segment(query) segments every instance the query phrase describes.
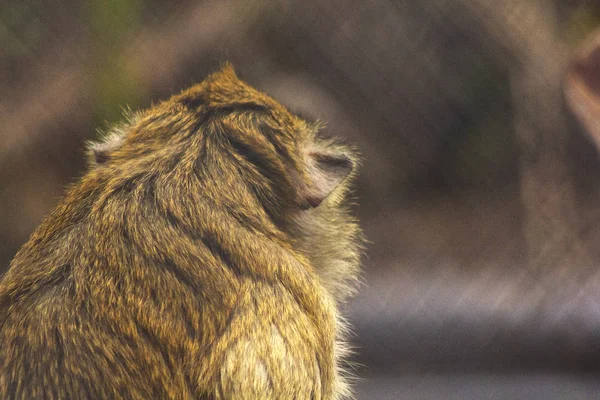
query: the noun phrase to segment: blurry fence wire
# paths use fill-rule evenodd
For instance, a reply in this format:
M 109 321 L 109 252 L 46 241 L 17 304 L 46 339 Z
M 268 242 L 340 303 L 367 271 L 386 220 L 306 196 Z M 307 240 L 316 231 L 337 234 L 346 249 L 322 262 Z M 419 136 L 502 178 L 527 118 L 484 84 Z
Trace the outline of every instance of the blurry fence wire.
M 37 224 L 54 207 L 65 186 L 84 171 L 84 142 L 95 137 L 96 128 L 120 119 L 121 107 L 142 108 L 198 81 L 229 59 L 242 77 L 295 110 L 327 121 L 329 128 L 361 148 L 366 161 L 358 183 L 359 214 L 369 240 L 362 292 L 346 309 L 355 328 L 358 398 L 511 398 L 580 399 L 600 398 L 600 385 L 586 378 L 598 372 L 600 328 L 599 222 L 600 166 L 596 149 L 564 106 L 562 91 L 565 72 L 576 46 L 600 23 L 600 5 L 593 1 L 389 0 L 358 2 L 185 1 L 175 3 L 143 0 L 73 1 L 7 0 L 0 6 L 0 273 Z

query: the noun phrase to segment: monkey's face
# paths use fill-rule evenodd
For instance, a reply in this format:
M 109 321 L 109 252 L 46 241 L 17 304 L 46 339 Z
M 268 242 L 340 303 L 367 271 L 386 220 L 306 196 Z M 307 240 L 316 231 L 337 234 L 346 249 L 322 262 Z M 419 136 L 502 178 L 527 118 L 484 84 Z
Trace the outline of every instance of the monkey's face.
M 177 170 L 180 178 L 193 173 L 202 181 L 222 181 L 222 190 L 235 191 L 246 185 L 249 194 L 265 207 L 271 216 L 287 215 L 292 210 L 306 210 L 320 206 L 326 198 L 333 205 L 342 198 L 347 185 L 342 185 L 354 169 L 355 159 L 350 150 L 330 140 L 319 139 L 319 124 L 311 124 L 291 114 L 282 106 L 266 95 L 252 88 L 238 79 L 231 67 L 227 66 L 220 71 L 210 76 L 206 80 L 171 99 L 133 117 L 130 123 L 120 127 L 102 143 L 92 146 L 94 166 L 109 167 L 115 170 L 147 169 L 148 173 L 165 173 Z M 218 186 L 203 185 L 214 196 L 218 196 Z

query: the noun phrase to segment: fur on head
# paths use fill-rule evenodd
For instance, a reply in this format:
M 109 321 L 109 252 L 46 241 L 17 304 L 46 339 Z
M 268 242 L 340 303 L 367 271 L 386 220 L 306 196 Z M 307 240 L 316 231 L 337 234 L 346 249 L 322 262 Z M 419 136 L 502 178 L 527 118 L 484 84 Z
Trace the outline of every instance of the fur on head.
M 201 185 L 194 188 L 236 214 L 246 214 L 254 229 L 281 240 L 307 257 L 328 290 L 338 300 L 342 300 L 352 293 L 356 283 L 360 254 L 361 233 L 355 220 L 350 214 L 348 200 L 349 186 L 360 162 L 355 150 L 334 140 L 320 137 L 321 124 L 307 122 L 295 116 L 274 100 L 239 80 L 231 66 L 226 64 L 221 70 L 211 75 L 203 82 L 146 112 L 127 115 L 128 121 L 110 130 L 100 142 L 89 144 L 91 169 L 109 170 L 112 176 L 127 176 L 130 170 L 140 171 L 145 169 L 147 181 L 162 168 L 172 168 L 172 174 L 201 176 Z M 220 176 L 227 176 L 229 181 L 221 181 Z

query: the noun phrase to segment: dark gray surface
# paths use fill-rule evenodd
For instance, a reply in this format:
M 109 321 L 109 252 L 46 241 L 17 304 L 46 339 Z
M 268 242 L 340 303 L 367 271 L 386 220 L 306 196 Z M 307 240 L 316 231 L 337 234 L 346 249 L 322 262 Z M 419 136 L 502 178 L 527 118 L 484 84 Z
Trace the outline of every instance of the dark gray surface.
M 391 374 L 387 376 L 375 376 L 367 377 L 356 385 L 357 400 L 373 399 L 378 400 L 489 400 L 589 400 L 600 399 L 600 380 L 590 376 L 584 377 L 556 374 L 490 375 L 469 374 L 419 375 L 411 375 Z

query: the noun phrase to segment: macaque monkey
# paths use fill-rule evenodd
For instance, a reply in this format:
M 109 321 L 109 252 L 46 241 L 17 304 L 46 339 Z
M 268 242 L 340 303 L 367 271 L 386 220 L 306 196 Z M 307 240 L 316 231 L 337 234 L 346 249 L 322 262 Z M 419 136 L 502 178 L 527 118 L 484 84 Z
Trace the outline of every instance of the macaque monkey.
M 585 132 L 592 141 L 598 151 L 600 151 L 600 29 L 591 34 L 587 40 L 578 49 L 569 66 L 563 88 L 565 93 L 566 103 L 578 122 L 581 124 Z
M 145 111 L 129 115 L 127 122 L 112 129 L 101 143 L 90 144 L 90 169 L 69 191 L 16 255 L 0 284 L 0 399 L 339 399 L 351 396 L 343 366 L 345 324 L 338 307 L 356 287 L 361 238 L 360 229 L 349 211 L 348 191 L 358 163 L 353 150 L 318 134 L 319 126 L 294 116 L 274 100 L 239 80 L 228 64 L 201 83 Z

